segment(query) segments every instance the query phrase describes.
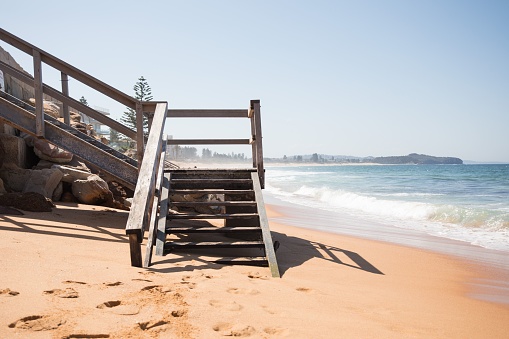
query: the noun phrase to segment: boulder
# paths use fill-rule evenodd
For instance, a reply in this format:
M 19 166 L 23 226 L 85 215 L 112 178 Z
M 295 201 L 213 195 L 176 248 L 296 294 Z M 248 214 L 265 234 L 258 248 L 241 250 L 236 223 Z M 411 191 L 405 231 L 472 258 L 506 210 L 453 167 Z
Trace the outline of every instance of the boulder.
M 17 192 L 22 192 L 28 179 L 30 178 L 32 170 L 19 168 L 11 168 L 7 169 L 5 168 L 0 171 L 0 177 L 4 182 L 6 187 L 11 190 Z
M 72 191 L 73 195 L 77 198 L 79 202 L 87 204 L 93 204 L 97 205 L 113 199 L 113 195 L 108 188 L 108 184 L 102 179 L 97 175 L 90 175 L 87 179 L 83 180 L 75 180 L 72 184 Z
M 27 157 L 27 148 L 24 139 L 17 136 L 12 135 L 8 134 L 0 134 L 0 168 L 4 165 L 7 167 L 12 167 L 12 166 L 24 168 L 26 167 Z
M 42 139 L 38 139 L 34 141 L 34 151 L 37 156 L 41 159 L 49 161 L 56 163 L 67 163 L 71 161 L 73 157 L 72 153 L 59 148 Z
M 38 193 L 32 192 L 20 193 L 14 192 L 16 193 L 7 193 L 0 196 L 0 205 L 5 206 L 10 206 L 19 209 L 27 211 L 38 212 L 52 212 L 52 207 L 56 207 L 51 201 L 51 200 Z
M 53 169 L 34 170 L 17 168 L 12 168 L 8 169 L 4 169 L 0 170 L 0 177 L 9 189 L 16 192 L 37 192 L 48 198 L 52 198 L 55 189 L 58 185 L 63 175 L 60 171 Z
M 63 176 L 61 180 L 65 182 L 72 183 L 77 180 L 87 180 L 87 178 L 92 174 L 89 172 L 83 171 L 78 169 L 60 165 L 53 165 L 52 168 L 58 170 L 62 172 Z
M 60 201 L 61 198 L 63 193 L 63 185 L 62 181 L 60 181 L 54 191 L 51 199 L 53 200 L 51 201 Z
M 57 119 L 60 117 L 60 107 L 56 104 L 50 101 L 44 100 L 43 101 L 43 109 L 45 113 Z M 34 98 L 30 98 L 29 101 L 30 104 L 35 107 L 35 103 L 36 103 Z
M 59 185 L 63 175 L 59 170 L 55 169 L 45 169 L 41 170 L 31 170 L 31 174 L 26 183 L 24 187 L 22 192 L 34 192 L 39 193 L 48 198 L 52 199 L 54 195 L 56 189 Z

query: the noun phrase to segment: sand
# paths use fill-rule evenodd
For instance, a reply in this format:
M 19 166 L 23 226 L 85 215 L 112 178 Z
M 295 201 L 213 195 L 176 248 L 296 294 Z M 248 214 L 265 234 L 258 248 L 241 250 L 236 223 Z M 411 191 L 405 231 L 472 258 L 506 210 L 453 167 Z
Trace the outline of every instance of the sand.
M 153 258 L 154 265 L 150 269 L 130 268 L 129 247 L 124 231 L 128 212 L 100 207 L 71 204 L 57 204 L 52 213 L 29 213 L 22 215 L 0 215 L 0 338 L 220 338 L 226 336 L 239 336 L 255 338 L 279 338 L 507 338 L 509 331 L 509 305 L 474 299 L 471 281 L 491 278 L 500 273 L 469 262 L 423 250 L 271 223 L 274 238 L 282 243 L 277 255 L 283 275 L 281 279 L 270 278 L 268 267 L 225 266 L 208 263 L 193 255 L 171 255 Z M 269 210 L 269 219 L 275 216 L 275 212 Z

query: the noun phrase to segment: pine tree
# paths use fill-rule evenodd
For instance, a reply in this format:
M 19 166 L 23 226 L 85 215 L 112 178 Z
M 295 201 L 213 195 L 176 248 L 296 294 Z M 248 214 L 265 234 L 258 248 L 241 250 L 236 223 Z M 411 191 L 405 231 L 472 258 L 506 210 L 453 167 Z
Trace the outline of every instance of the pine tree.
M 81 103 L 87 106 L 89 106 L 89 105 L 85 97 L 83 96 L 79 99 L 80 103 Z
M 133 88 L 135 92 L 135 99 L 142 101 L 149 101 L 153 99 L 151 92 L 151 89 L 146 79 L 142 75 L 136 83 Z M 123 115 L 120 120 L 123 124 L 132 129 L 136 131 L 136 112 L 134 109 L 127 107 L 127 111 Z M 148 130 L 148 120 L 144 115 L 143 120 L 143 128 L 146 134 Z

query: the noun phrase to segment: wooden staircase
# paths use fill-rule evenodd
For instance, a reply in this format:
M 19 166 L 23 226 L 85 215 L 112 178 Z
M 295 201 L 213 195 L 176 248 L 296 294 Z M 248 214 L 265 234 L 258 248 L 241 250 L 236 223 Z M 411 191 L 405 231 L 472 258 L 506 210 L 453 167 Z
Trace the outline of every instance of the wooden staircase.
M 160 201 L 160 215 L 155 243 L 156 255 L 165 255 L 170 253 L 195 252 L 212 259 L 210 261 L 223 264 L 234 264 L 268 266 L 273 277 L 280 277 L 264 205 L 258 173 L 256 169 L 215 169 L 193 170 L 178 169 L 165 171 L 165 180 Z M 149 248 L 147 257 L 151 256 Z

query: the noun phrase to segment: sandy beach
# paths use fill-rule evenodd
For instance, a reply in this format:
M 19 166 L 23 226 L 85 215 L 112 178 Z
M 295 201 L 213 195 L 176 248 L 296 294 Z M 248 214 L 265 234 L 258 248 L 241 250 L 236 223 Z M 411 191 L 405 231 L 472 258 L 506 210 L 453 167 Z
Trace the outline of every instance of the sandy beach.
M 282 275 L 281 279 L 270 278 L 268 267 L 224 266 L 205 262 L 195 255 L 171 255 L 153 258 L 154 265 L 149 269 L 132 268 L 129 264 L 129 249 L 124 230 L 128 212 L 89 205 L 59 204 L 49 214 L 26 212 L 22 215 L 0 215 L 0 268 L 0 338 L 219 338 L 225 336 L 239 336 L 257 338 L 431 338 L 506 338 L 509 330 L 509 305 L 474 299 L 472 282 L 478 279 L 503 279 L 500 272 L 466 261 L 428 251 L 375 241 L 270 223 L 274 239 L 281 242 L 277 255 Z M 269 208 L 269 220 L 278 216 L 276 212 Z

